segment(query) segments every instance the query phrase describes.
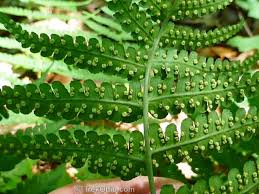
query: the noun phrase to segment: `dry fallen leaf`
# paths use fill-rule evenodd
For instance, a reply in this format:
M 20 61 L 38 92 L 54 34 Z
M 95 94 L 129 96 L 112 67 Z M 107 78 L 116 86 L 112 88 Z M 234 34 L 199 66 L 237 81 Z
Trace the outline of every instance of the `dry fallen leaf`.
M 214 46 L 216 47 L 212 47 L 201 49 L 199 50 L 198 53 L 203 56 L 210 57 L 218 57 L 222 59 L 228 58 L 226 59 L 232 59 L 238 55 L 238 52 L 234 50 L 231 48 L 219 46 Z

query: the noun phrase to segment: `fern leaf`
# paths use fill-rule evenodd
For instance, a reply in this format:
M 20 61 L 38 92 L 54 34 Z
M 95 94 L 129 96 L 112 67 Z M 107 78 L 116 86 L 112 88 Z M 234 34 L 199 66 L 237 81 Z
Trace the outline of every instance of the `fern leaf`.
M 173 77 L 168 77 L 163 80 L 155 77 L 151 79 L 150 96 L 150 112 L 154 118 L 165 118 L 168 113 L 177 114 L 183 111 L 188 114 L 192 114 L 196 112 L 204 112 L 214 110 L 219 106 L 230 107 L 235 102 L 241 102 L 245 100 L 245 96 L 250 101 L 258 95 L 259 88 L 258 84 L 259 80 L 259 71 L 253 75 L 249 73 L 243 74 L 240 80 L 240 73 L 229 73 L 209 74 L 203 73 L 194 75 L 190 70 L 186 71 L 186 75 L 181 78 L 178 74 L 178 69 L 175 70 L 169 74 Z
M 41 117 L 45 116 L 50 119 L 55 120 L 65 119 L 68 120 L 76 119 L 83 120 L 93 120 L 108 119 L 116 121 L 122 121 L 129 122 L 137 120 L 141 117 L 141 103 L 137 94 L 138 90 L 132 90 L 136 88 L 137 84 L 132 87 L 127 88 L 122 84 L 113 85 L 108 83 L 102 83 L 98 88 L 92 80 L 86 80 L 83 84 L 78 81 L 71 82 L 69 91 L 59 82 L 54 82 L 51 84 L 42 84 L 38 86 L 31 84 L 24 86 L 15 86 L 13 89 L 5 85 L 0 92 L 0 112 L 1 116 L 8 117 L 7 109 L 11 110 L 16 113 L 30 114 L 33 110 L 35 115 Z
M 236 72 L 241 74 L 249 70 L 254 67 L 259 59 L 259 52 L 257 52 L 253 55 L 242 62 L 216 59 L 212 58 L 213 57 L 207 58 L 199 55 L 195 52 L 190 52 L 183 50 L 179 51 L 175 49 L 160 49 L 156 54 L 152 62 L 154 64 L 152 70 L 154 75 L 161 76 L 163 79 L 175 73 L 175 76 L 181 78 L 190 75 L 201 74 L 199 73 L 213 74 L 226 73 L 224 74 L 232 73 Z
M 200 114 L 194 119 L 188 118 L 183 121 L 181 125 L 181 132 L 178 132 L 176 125 L 172 124 L 168 126 L 164 133 L 157 124 L 153 124 L 150 130 L 150 139 L 153 155 L 153 160 L 159 164 L 162 160 L 166 160 L 170 163 L 177 163 L 185 159 L 189 162 L 192 162 L 191 154 L 199 154 L 211 151 L 220 151 L 225 147 L 233 144 L 243 139 L 254 135 L 259 125 L 259 119 L 258 121 L 259 111 L 254 107 L 252 107 L 247 114 L 244 109 L 239 109 L 234 116 L 229 110 L 225 110 L 221 113 L 213 112 L 206 114 Z
M 185 18 L 189 18 L 202 17 L 200 16 L 211 14 L 216 12 L 225 8 L 233 2 L 233 0 L 212 0 L 206 1 L 200 0 L 194 1 L 184 0 L 180 2 L 179 2 L 175 8 L 175 10 L 174 14 L 172 14 L 171 18 L 173 21 L 187 19 Z
M 243 26 L 244 22 L 242 21 L 237 24 L 233 25 L 231 25 L 221 28 L 217 28 L 213 30 L 207 31 L 201 31 L 197 29 L 194 30 L 194 29 L 181 26 L 171 23 L 170 27 L 167 30 L 161 40 L 161 42 L 164 46 L 169 47 L 174 47 L 180 49 L 194 50 L 198 48 L 205 47 L 217 44 L 227 40 L 231 37 L 233 36 L 241 30 Z
M 140 10 L 139 5 L 128 0 L 113 0 L 108 3 L 110 9 L 115 12 L 114 16 L 121 24 L 123 29 L 126 31 L 131 33 L 135 40 L 142 41 L 143 41 L 148 44 L 152 44 L 154 40 L 154 36 L 158 33 L 159 28 L 158 25 L 149 18 L 147 14 L 144 10 Z
M 87 42 L 84 37 L 78 36 L 75 41 L 71 36 L 67 35 L 61 37 L 53 33 L 50 37 L 45 34 L 38 35 L 34 32 L 30 33 L 22 29 L 23 28 L 12 20 L 1 14 L 0 22 L 4 24 L 7 30 L 13 35 L 14 35 L 17 41 L 21 42 L 23 48 L 30 48 L 30 51 L 34 53 L 40 53 L 44 57 L 52 57 L 56 60 L 64 59 L 64 62 L 69 65 L 74 65 L 79 68 L 83 69 L 87 69 L 92 72 L 96 73 L 105 71 L 107 74 L 125 77 L 132 79 L 132 78 L 143 79 L 144 75 L 144 65 L 147 59 L 145 52 L 137 52 L 134 48 L 130 47 L 126 50 L 121 44 L 110 41 L 112 40 L 104 39 L 101 44 L 95 39 L 91 39 Z
M 132 132 L 130 135 L 130 139 L 126 141 L 122 135 L 115 135 L 112 137 L 106 134 L 99 135 L 93 131 L 89 131 L 86 133 L 82 130 L 76 130 L 72 133 L 66 130 L 61 130 L 58 135 L 51 133 L 44 136 L 40 134 L 29 136 L 20 131 L 15 135 L 0 135 L 1 142 L 0 151 L 1 158 L 10 155 L 16 155 L 20 158 L 28 157 L 32 159 L 40 159 L 44 161 L 51 161 L 63 163 L 64 161 L 69 162 L 76 168 L 82 167 L 87 161 L 88 165 L 89 171 L 93 173 L 98 173 L 104 176 L 107 176 L 111 173 L 126 180 L 145 173 L 144 160 L 143 144 L 143 135 L 139 132 Z
M 258 193 L 258 187 L 259 183 L 258 176 L 258 170 L 259 162 L 258 160 L 256 161 L 249 161 L 244 164 L 243 171 L 241 172 L 237 169 L 232 169 L 228 172 L 228 176 L 227 177 L 223 176 L 224 177 L 217 176 L 211 177 L 208 181 L 202 180 L 197 181 L 192 187 L 193 188 L 187 188 L 189 187 L 185 185 L 178 190 L 177 194 L 181 194 L 202 193 L 211 193 L 209 192 L 218 193 L 240 194 L 251 193 Z

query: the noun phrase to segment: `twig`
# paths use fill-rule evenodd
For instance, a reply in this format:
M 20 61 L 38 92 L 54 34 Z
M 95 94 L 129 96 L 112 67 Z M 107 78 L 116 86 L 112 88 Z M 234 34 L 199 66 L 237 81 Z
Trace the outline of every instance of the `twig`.
M 244 19 L 244 26 L 245 30 L 249 37 L 252 37 L 253 35 L 253 33 L 246 21 Z M 238 8 L 238 15 L 240 19 L 244 18 L 242 13 Z

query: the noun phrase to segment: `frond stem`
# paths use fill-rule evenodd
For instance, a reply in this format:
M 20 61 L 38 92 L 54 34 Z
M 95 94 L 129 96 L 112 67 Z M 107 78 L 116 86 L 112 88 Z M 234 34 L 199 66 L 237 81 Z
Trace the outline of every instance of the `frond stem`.
M 161 38 L 165 28 L 168 22 L 168 19 L 165 19 L 161 26 L 161 29 L 156 39 L 155 40 L 151 50 L 150 51 L 149 55 L 149 59 L 147 63 L 145 74 L 144 87 L 143 106 L 143 117 L 144 129 L 145 149 L 145 155 L 146 169 L 148 177 L 149 183 L 150 193 L 152 194 L 156 194 L 156 190 L 154 180 L 153 174 L 152 155 L 150 146 L 149 133 L 149 98 L 148 94 L 150 79 L 150 73 L 152 66 L 152 62 L 156 51 L 159 45 L 159 42 Z

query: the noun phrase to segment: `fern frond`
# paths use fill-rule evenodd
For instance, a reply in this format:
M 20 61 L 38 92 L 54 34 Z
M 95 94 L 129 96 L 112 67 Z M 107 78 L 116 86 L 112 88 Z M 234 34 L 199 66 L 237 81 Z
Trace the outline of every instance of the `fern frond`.
M 30 51 L 34 53 L 40 53 L 44 57 L 53 57 L 53 59 L 58 60 L 64 59 L 64 62 L 69 65 L 74 65 L 79 68 L 88 70 L 95 73 L 102 72 L 112 75 L 116 75 L 129 78 L 130 79 L 144 79 L 144 65 L 147 59 L 144 49 L 142 53 L 139 51 L 137 52 L 134 48 L 130 47 L 126 49 L 120 44 L 107 39 L 103 39 L 102 43 L 99 43 L 97 39 L 90 39 L 88 42 L 84 37 L 78 36 L 75 41 L 70 35 L 65 35 L 62 37 L 52 33 L 51 37 L 45 34 L 38 35 L 34 32 L 30 33 L 22 29 L 22 27 L 14 22 L 14 21 L 1 14 L 0 22 L 4 24 L 7 30 L 13 35 L 14 35 L 17 41 L 21 42 L 23 48 L 30 48 Z
M 259 175 L 259 160 L 255 160 L 257 161 L 249 161 L 244 164 L 243 171 L 241 172 L 237 169 L 232 169 L 228 172 L 228 176 L 227 177 L 223 176 L 215 176 L 206 181 L 204 180 L 200 180 L 195 183 L 191 188 L 191 189 L 186 185 L 182 187 L 178 190 L 177 194 L 181 194 L 202 193 L 209 193 L 211 192 L 219 194 L 233 194 L 258 193 L 258 189 L 259 181 L 258 177 Z
M 115 121 L 120 121 L 131 122 L 141 118 L 141 101 L 139 101 L 138 93 L 140 89 L 137 90 L 138 85 L 136 82 L 133 87 L 126 88 L 123 83 L 114 85 L 107 83 L 102 83 L 101 86 L 97 86 L 92 80 L 86 80 L 83 84 L 78 81 L 71 82 L 69 91 L 59 82 L 54 82 L 51 84 L 41 84 L 39 87 L 33 84 L 29 84 L 24 86 L 15 86 L 13 89 L 5 85 L 0 92 L 0 112 L 2 117 L 8 117 L 7 109 L 11 110 L 16 113 L 30 114 L 33 110 L 35 115 L 41 117 L 45 116 L 50 119 L 55 120 L 65 119 L 68 120 L 76 119 L 83 120 L 98 120 L 107 119 Z
M 114 16 L 121 24 L 123 29 L 128 32 L 131 33 L 135 40 L 139 41 L 143 41 L 148 44 L 152 45 L 155 35 L 157 35 L 159 29 L 158 24 L 155 23 L 147 14 L 145 10 L 140 10 L 140 8 L 137 3 L 132 3 L 131 1 L 127 0 L 113 0 L 108 3 L 109 8 L 113 11 L 115 12 Z
M 164 35 L 161 39 L 161 42 L 164 46 L 169 47 L 174 47 L 180 49 L 195 50 L 195 49 L 209 46 L 217 44 L 227 40 L 231 37 L 239 32 L 243 27 L 244 22 L 242 21 L 234 25 L 231 25 L 220 28 L 217 28 L 213 30 L 207 31 L 203 31 L 196 29 L 186 27 L 177 25 L 171 23 Z
M 9 134 L 0 136 L 1 143 L 0 152 L 1 157 L 12 155 L 18 156 L 21 159 L 25 157 L 28 157 L 32 159 L 40 159 L 44 161 L 51 161 L 63 163 L 64 162 L 71 162 L 72 165 L 77 168 L 82 167 L 87 161 L 88 165 L 89 171 L 93 173 L 98 173 L 104 176 L 107 176 L 111 173 L 126 180 L 145 173 L 144 160 L 143 155 L 144 157 L 143 146 L 143 135 L 139 132 L 135 131 L 130 134 L 130 139 L 126 141 L 126 139 L 121 135 L 115 135 L 112 137 L 106 134 L 99 135 L 93 131 L 89 131 L 86 133 L 82 130 L 76 130 L 72 133 L 66 130 L 60 130 L 58 135 L 51 133 L 44 136 L 40 134 L 30 136 L 20 131 L 15 135 L 11 135 Z
M 196 0 L 192 1 L 188 0 L 182 0 L 182 1 L 178 3 L 174 10 L 176 11 L 172 14 L 171 18 L 173 21 L 182 20 L 188 18 L 192 18 L 199 17 L 210 14 L 218 12 L 219 10 L 223 10 L 224 9 L 234 1 L 232 0 L 206 0 L 208 1 L 202 0 Z
M 247 114 L 244 109 L 239 109 L 235 115 L 228 110 L 224 109 L 222 113 L 213 112 L 206 114 L 200 114 L 194 119 L 188 118 L 183 121 L 181 125 L 181 132 L 178 132 L 176 125 L 172 124 L 167 126 L 165 133 L 157 124 L 153 124 L 150 129 L 150 141 L 153 155 L 153 159 L 158 165 L 162 161 L 166 161 L 170 163 L 177 163 L 185 159 L 189 162 L 192 162 L 191 154 L 195 154 L 208 153 L 208 151 L 220 151 L 225 147 L 233 144 L 243 139 L 250 137 L 254 135 L 259 126 L 259 119 L 258 121 L 259 111 L 254 107 L 252 107 Z
M 191 75 L 192 72 L 186 70 L 186 75 L 182 77 L 179 76 L 178 69 L 176 69 L 170 73 L 171 76 L 164 79 L 154 77 L 151 81 L 150 94 L 149 93 L 150 99 L 149 110 L 153 117 L 158 118 L 165 118 L 170 112 L 174 115 L 183 111 L 188 114 L 192 114 L 196 112 L 204 112 L 214 110 L 219 106 L 229 107 L 234 102 L 242 102 L 247 97 L 249 101 L 259 94 L 259 71 L 252 76 L 250 73 L 243 74 L 240 80 L 240 73 L 228 73 L 210 74 L 202 73 L 194 75 Z

